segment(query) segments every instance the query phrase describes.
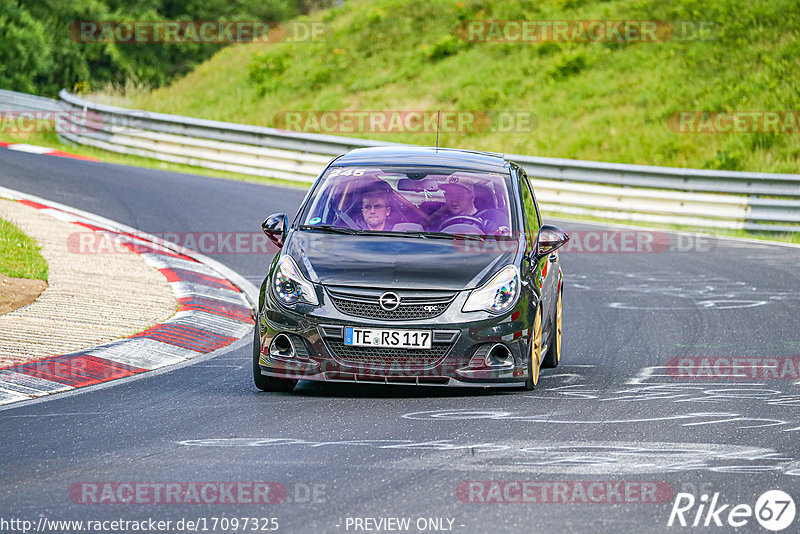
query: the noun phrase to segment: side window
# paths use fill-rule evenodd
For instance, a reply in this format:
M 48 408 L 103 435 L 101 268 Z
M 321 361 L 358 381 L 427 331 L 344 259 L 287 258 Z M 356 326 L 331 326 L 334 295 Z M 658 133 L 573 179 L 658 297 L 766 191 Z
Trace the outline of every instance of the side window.
M 541 216 L 539 210 L 538 203 L 536 202 L 535 195 L 531 182 L 526 173 L 522 170 L 522 175 L 524 176 L 526 184 L 528 188 L 531 195 L 536 216 L 532 223 L 535 224 L 535 230 L 537 234 L 541 226 Z
M 536 205 L 526 174 L 520 169 L 519 174 L 519 178 L 526 229 L 526 242 L 529 248 L 532 249 L 540 227 L 541 226 L 538 212 Z

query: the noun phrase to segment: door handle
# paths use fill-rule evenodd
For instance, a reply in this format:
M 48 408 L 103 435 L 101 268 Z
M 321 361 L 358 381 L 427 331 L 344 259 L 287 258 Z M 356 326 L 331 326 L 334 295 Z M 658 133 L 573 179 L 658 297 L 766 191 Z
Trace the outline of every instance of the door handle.
M 556 262 L 558 259 L 558 255 L 556 252 L 552 252 L 549 257 L 549 261 L 552 263 Z

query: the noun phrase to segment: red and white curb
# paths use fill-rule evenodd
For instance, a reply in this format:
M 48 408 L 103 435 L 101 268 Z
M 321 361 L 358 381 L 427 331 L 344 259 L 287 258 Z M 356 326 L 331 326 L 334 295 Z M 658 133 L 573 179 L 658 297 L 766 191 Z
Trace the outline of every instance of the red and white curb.
M 0 406 L 110 381 L 181 363 L 227 347 L 251 333 L 254 326 L 253 311 L 258 297 L 258 289 L 243 277 L 212 259 L 198 253 L 101 217 L 16 191 L 0 187 L 0 196 L 16 200 L 59 219 L 108 236 L 139 255 L 166 277 L 179 303 L 178 311 L 173 317 L 131 337 L 72 353 L 47 357 L 31 362 L 0 368 Z
M 88 161 L 101 161 L 97 158 L 70 153 L 55 149 L 22 143 L 10 143 L 0 141 L 0 146 L 8 149 L 23 152 L 44 155 L 48 155 Z

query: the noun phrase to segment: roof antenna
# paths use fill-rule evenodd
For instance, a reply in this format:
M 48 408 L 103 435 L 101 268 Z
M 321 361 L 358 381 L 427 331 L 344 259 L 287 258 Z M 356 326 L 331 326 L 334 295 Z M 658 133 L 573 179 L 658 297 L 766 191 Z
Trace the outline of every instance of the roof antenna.
M 440 117 L 441 111 L 437 109 L 437 122 L 436 143 L 436 148 L 435 152 L 438 153 L 439 132 L 440 126 Z

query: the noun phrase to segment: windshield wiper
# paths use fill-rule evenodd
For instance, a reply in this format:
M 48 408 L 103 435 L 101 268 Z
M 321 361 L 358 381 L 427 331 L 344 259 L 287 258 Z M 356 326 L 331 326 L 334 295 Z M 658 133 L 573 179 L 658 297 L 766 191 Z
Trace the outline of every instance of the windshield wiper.
M 350 235 L 370 235 L 396 237 L 413 237 L 430 238 L 447 239 L 451 240 L 456 239 L 463 239 L 483 241 L 488 236 L 476 234 L 454 234 L 442 232 L 428 231 L 411 231 L 407 232 L 399 231 L 357 230 L 333 225 L 300 225 L 297 229 L 304 230 L 320 230 L 333 233 L 340 233 Z
M 367 235 L 386 236 L 391 237 L 400 236 L 402 237 L 408 234 L 405 232 L 390 231 L 376 230 L 356 230 L 354 234 L 361 235 Z
M 442 232 L 428 231 L 388 231 L 366 230 L 358 230 L 354 232 L 358 235 L 368 235 L 408 237 L 413 237 L 446 239 L 453 240 L 453 239 L 484 240 L 487 236 L 475 234 L 454 234 Z
M 358 231 L 349 228 L 332 225 L 299 225 L 297 229 L 304 230 L 320 230 L 333 233 L 340 233 L 350 235 L 355 235 Z
M 430 231 L 418 231 L 414 232 L 404 232 L 402 234 L 425 238 L 456 239 L 463 239 L 483 241 L 487 236 L 480 234 L 454 234 L 442 232 Z

